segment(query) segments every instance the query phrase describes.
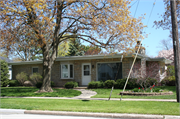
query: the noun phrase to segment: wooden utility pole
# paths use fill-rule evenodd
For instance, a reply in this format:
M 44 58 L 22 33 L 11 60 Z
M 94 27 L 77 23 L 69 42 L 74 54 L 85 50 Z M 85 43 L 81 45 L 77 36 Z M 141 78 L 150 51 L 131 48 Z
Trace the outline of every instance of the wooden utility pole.
M 171 11 L 171 15 L 172 29 L 173 42 L 174 56 L 175 73 L 176 83 L 176 90 L 177 102 L 180 102 L 180 71 L 179 56 L 179 47 L 178 32 L 177 18 L 176 11 L 176 1 L 174 0 L 170 0 Z

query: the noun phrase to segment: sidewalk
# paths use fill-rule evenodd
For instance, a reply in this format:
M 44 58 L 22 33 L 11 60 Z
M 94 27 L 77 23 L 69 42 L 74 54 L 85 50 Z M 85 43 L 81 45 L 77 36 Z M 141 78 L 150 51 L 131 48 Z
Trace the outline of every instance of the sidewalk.
M 129 114 L 111 113 L 99 113 L 81 112 L 76 112 L 58 111 L 49 111 L 31 110 L 25 110 L 7 109 L 0 109 L 0 114 L 33 114 L 50 115 L 58 115 L 75 116 L 84 116 L 95 117 L 112 118 L 126 118 L 143 119 L 180 119 L 180 116 L 160 115 L 154 115 L 136 114 Z M 108 98 L 91 98 L 91 96 L 98 94 L 94 91 L 82 89 L 74 89 L 81 91 L 82 94 L 78 96 L 74 97 L 0 97 L 3 98 L 29 98 L 46 99 L 68 99 L 85 100 L 108 100 Z M 176 99 L 121 99 L 124 101 L 165 101 L 176 102 Z M 109 100 L 113 100 L 120 101 L 120 99 L 118 98 L 112 98 Z
M 180 116 L 161 115 L 155 115 L 139 114 L 128 114 L 112 113 L 99 113 L 83 112 L 75 112 L 59 111 L 49 111 L 33 110 L 27 110 L 11 109 L 0 109 L 0 114 L 30 114 L 47 115 L 54 115 L 59 116 L 57 115 L 66 116 L 77 116 L 94 117 L 111 118 L 124 118 L 141 119 L 180 119 Z

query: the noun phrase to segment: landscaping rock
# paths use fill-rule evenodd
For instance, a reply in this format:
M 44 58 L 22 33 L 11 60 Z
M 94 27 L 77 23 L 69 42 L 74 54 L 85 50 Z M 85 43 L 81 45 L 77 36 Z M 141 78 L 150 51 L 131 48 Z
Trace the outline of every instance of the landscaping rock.
M 33 86 L 32 82 L 30 81 L 25 81 L 24 84 L 24 86 Z

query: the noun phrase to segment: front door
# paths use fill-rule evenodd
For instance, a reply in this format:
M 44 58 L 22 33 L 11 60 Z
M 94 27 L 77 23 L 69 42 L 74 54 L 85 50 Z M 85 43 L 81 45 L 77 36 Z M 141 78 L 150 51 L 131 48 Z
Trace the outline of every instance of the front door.
M 88 84 L 91 80 L 91 64 L 89 63 L 83 63 L 82 66 L 82 85 L 88 85 Z

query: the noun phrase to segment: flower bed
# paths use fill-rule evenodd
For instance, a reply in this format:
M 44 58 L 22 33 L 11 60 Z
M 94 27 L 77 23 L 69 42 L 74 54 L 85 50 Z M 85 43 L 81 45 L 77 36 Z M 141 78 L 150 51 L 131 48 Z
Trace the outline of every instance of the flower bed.
M 120 92 L 120 96 L 122 94 L 123 95 L 127 95 L 140 96 L 150 96 L 163 95 L 171 95 L 174 93 L 172 91 L 166 92 L 148 92 L 150 93 L 144 92 L 131 92 L 127 91 L 125 92 Z

